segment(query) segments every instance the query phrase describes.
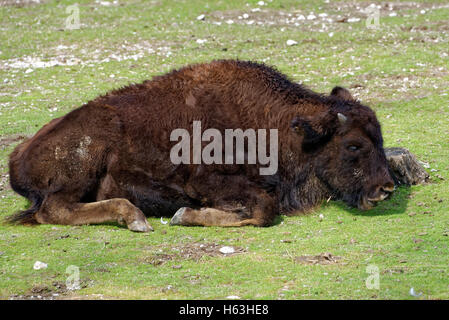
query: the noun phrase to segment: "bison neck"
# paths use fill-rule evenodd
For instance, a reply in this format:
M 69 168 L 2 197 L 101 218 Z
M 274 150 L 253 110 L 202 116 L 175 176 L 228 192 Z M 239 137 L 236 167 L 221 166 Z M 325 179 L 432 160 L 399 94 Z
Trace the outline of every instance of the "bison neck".
M 327 187 L 314 173 L 313 160 L 308 158 L 304 155 L 299 154 L 295 154 L 290 151 L 284 151 L 280 161 L 279 177 L 278 192 L 279 206 L 282 214 L 291 215 L 296 215 L 306 213 L 310 211 L 315 207 L 319 205 L 331 196 L 331 192 Z

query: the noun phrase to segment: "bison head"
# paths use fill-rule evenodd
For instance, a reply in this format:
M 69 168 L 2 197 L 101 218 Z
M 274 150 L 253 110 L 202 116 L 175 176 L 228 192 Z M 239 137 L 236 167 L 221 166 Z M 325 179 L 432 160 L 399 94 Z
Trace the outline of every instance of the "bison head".
M 333 197 L 343 200 L 350 205 L 364 210 L 369 209 L 377 202 L 384 200 L 394 189 L 394 184 L 390 175 L 383 147 L 383 142 L 380 125 L 374 112 L 369 108 L 354 100 L 348 90 L 336 86 L 329 97 L 322 98 L 331 104 L 330 110 L 315 113 L 309 117 L 296 117 L 292 122 L 292 126 L 302 137 L 302 149 L 304 154 L 310 154 L 314 166 L 315 174 Z

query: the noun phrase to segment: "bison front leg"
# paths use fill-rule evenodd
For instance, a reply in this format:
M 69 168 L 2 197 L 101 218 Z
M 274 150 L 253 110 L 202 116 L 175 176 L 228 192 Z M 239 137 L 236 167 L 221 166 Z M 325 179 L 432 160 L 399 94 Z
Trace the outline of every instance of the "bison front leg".
M 268 226 L 272 224 L 275 216 L 275 209 L 274 200 L 269 196 L 263 192 L 257 197 L 257 203 L 250 203 L 244 204 L 248 212 L 235 212 L 233 211 L 207 207 L 199 209 L 194 209 L 186 207 L 182 207 L 175 213 L 170 222 L 170 225 L 193 226 L 210 226 L 231 227 L 235 227 L 251 225 L 260 227 L 264 226 Z
M 143 213 L 130 202 L 126 199 L 118 198 L 89 203 L 69 203 L 59 198 L 50 196 L 45 199 L 40 209 L 36 214 L 36 221 L 43 224 L 81 225 L 90 224 L 96 224 L 108 222 L 116 222 L 127 225 L 128 229 L 138 232 L 146 232 L 154 230 L 148 223 Z
M 193 226 L 214 226 L 229 227 L 250 225 L 254 225 L 258 226 L 259 222 L 255 219 L 245 219 L 240 217 L 237 213 L 225 211 L 217 209 L 211 208 L 202 208 L 198 210 L 186 207 L 181 207 L 175 214 L 170 221 L 170 225 Z

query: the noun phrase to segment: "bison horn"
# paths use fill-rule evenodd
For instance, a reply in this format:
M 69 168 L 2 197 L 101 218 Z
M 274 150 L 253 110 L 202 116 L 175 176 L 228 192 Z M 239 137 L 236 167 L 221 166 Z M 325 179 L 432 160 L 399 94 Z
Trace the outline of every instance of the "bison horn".
M 344 125 L 346 123 L 347 119 L 347 117 L 341 113 L 339 113 L 337 114 L 338 118 L 338 119 L 341 125 Z

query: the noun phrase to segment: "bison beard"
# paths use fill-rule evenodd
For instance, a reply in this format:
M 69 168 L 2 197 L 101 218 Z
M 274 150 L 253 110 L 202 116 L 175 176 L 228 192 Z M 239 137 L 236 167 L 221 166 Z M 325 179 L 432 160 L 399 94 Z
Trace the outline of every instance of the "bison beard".
M 110 92 L 47 124 L 32 137 L 18 146 L 10 156 L 9 164 L 11 187 L 32 202 L 31 208 L 10 217 L 8 221 L 26 224 L 43 223 L 76 225 L 116 221 L 135 231 L 150 231 L 145 215 L 173 215 L 171 225 L 232 226 L 254 225 L 263 226 L 271 225 L 276 214 L 298 214 L 308 211 L 330 197 L 343 200 L 362 209 L 368 209 L 376 202 L 384 199 L 393 191 L 393 182 L 389 174 L 384 152 L 380 126 L 373 111 L 352 98 L 346 89 L 336 86 L 330 95 L 317 94 L 289 79 L 274 69 L 259 63 L 230 60 L 222 60 L 205 64 L 191 65 L 145 82 Z M 193 121 L 201 121 L 203 129 L 215 128 L 223 134 L 226 129 L 277 129 L 279 136 L 279 156 L 278 171 L 273 175 L 263 176 L 259 174 L 259 164 L 175 164 L 170 161 L 170 151 L 175 142 L 170 142 L 170 132 L 179 128 L 188 130 L 191 135 Z

